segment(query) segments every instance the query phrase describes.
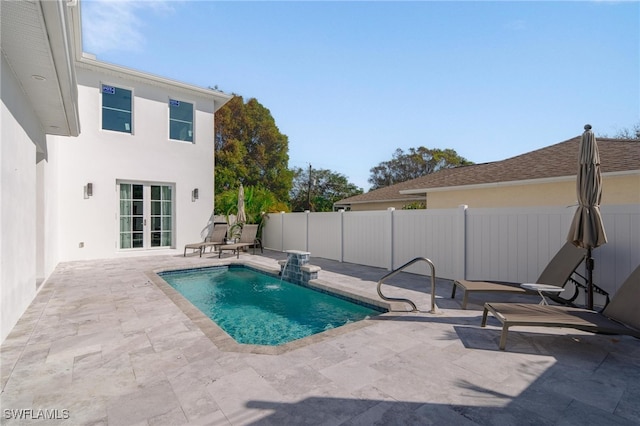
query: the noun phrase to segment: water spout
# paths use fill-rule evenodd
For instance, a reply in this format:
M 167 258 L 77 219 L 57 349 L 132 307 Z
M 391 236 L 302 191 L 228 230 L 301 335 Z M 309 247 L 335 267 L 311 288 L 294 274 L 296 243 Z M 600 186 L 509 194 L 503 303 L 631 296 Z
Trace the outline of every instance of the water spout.
M 280 273 L 281 278 L 280 283 L 282 283 L 287 267 L 291 258 L 292 254 L 288 254 L 288 256 L 286 260 Z

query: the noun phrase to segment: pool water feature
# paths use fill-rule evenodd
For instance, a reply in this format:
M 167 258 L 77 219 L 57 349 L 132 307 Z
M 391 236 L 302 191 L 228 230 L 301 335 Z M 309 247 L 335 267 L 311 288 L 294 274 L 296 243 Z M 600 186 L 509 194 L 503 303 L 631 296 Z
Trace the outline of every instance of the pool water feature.
M 212 320 L 238 343 L 258 345 L 277 346 L 372 316 L 380 314 L 383 310 L 373 306 L 369 306 L 299 285 L 283 281 L 278 277 L 259 272 L 248 267 L 232 265 L 191 270 L 166 272 L 158 274 L 172 287 Z
M 280 283 L 281 281 L 281 284 L 284 279 L 285 274 L 287 270 L 287 267 L 291 258 L 291 255 L 289 255 L 283 265 L 280 274 Z

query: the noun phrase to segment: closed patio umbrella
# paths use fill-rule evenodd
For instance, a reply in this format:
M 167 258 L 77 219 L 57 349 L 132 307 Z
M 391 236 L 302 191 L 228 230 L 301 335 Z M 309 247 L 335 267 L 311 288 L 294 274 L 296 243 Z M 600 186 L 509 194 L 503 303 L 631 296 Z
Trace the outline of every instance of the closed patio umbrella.
M 581 138 L 578 162 L 577 185 L 578 206 L 571 224 L 567 240 L 576 246 L 587 249 L 586 263 L 587 273 L 587 307 L 593 310 L 593 271 L 594 263 L 591 255 L 593 249 L 606 243 L 607 239 L 602 220 L 600 209 L 600 204 L 602 191 L 601 182 L 600 159 L 596 139 L 591 129 L 591 125 L 586 124 Z
M 242 184 L 240 184 L 238 196 L 237 209 L 238 210 L 236 219 L 236 223 L 245 223 L 246 221 L 245 202 L 244 189 Z

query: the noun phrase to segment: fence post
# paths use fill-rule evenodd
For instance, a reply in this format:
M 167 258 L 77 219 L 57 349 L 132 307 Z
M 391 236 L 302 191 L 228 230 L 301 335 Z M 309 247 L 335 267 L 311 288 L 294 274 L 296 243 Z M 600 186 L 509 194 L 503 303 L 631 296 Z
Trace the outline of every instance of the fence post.
M 344 262 L 344 216 L 345 212 L 344 208 L 339 210 L 340 216 L 340 251 L 339 258 L 341 263 Z
M 456 229 L 457 233 L 454 244 L 454 251 L 456 255 L 454 274 L 456 279 L 466 279 L 466 260 L 467 249 L 466 245 L 467 243 L 466 239 L 467 229 L 467 213 L 468 205 L 459 205 L 458 208 Z
M 388 257 L 389 261 L 387 269 L 391 271 L 394 269 L 394 214 L 395 208 L 390 206 L 387 210 L 389 213 L 389 246 Z
M 309 226 L 310 210 L 305 210 L 306 218 L 306 229 L 305 236 L 306 234 L 305 241 L 305 251 L 309 252 Z
M 281 231 L 280 240 L 281 238 L 280 246 L 280 250 L 283 251 L 284 251 L 284 234 L 285 236 L 284 222 L 285 212 L 283 211 L 280 212 L 281 222 Z

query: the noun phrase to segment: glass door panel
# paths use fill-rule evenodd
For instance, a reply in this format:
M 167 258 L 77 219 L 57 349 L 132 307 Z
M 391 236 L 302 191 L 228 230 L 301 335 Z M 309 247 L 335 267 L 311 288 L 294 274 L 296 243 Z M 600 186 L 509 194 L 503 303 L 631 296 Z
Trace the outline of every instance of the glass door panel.
M 120 249 L 139 248 L 143 247 L 144 230 L 143 185 L 129 184 L 120 184 L 120 239 Z
M 130 183 L 119 183 L 120 198 L 119 213 L 119 249 L 130 249 L 156 247 L 171 247 L 173 243 L 173 234 L 172 230 L 173 214 L 172 186 L 160 185 L 149 185 Z
M 151 185 L 151 201 L 151 247 L 170 247 L 172 244 L 172 231 L 170 225 L 172 221 L 172 191 L 170 186 L 161 186 Z

